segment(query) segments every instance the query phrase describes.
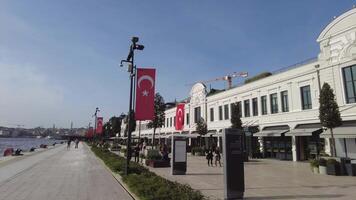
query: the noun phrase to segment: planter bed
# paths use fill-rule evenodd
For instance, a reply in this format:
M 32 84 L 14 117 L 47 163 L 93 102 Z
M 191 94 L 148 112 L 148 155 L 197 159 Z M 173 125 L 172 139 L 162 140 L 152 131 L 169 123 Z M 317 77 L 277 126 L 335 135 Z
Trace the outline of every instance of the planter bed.
M 149 166 L 155 168 L 161 168 L 170 167 L 170 161 L 158 160 L 146 160 L 145 162 L 146 166 Z
M 146 168 L 137 163 L 130 161 L 129 175 L 124 175 L 125 166 L 126 160 L 122 157 L 115 154 L 107 150 L 97 147 L 91 147 L 92 151 L 113 171 L 121 175 L 123 179 L 122 180 L 127 184 L 131 191 L 137 195 L 140 199 L 151 200 L 169 200 L 167 199 L 176 200 L 186 199 L 193 200 L 202 200 L 206 199 L 200 192 L 193 189 L 188 185 L 182 184 L 175 182 L 170 181 L 161 177 L 150 171 Z

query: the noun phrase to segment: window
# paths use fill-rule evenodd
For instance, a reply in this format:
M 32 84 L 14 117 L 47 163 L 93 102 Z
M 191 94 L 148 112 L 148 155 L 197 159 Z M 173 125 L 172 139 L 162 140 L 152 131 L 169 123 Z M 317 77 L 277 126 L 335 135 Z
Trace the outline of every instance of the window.
M 224 106 L 224 119 L 227 120 L 229 119 L 229 105 L 227 104 L 225 105 Z
M 169 127 L 169 118 L 166 118 L 166 127 Z
M 345 89 L 346 103 L 356 103 L 356 65 L 348 67 L 344 68 L 343 67 L 343 72 Z
M 189 125 L 189 113 L 186 113 L 186 124 Z
M 194 108 L 194 123 L 197 123 L 201 118 L 201 107 L 198 107 Z
M 301 87 L 301 92 L 302 108 L 303 110 L 310 109 L 312 109 L 311 94 L 310 90 L 310 86 L 309 85 L 307 86 Z
M 271 94 L 270 96 L 271 112 L 273 114 L 278 113 L 278 104 L 277 93 L 273 93 L 275 94 Z
M 223 106 L 219 106 L 219 120 L 223 120 L 222 107 Z
M 170 127 L 172 127 L 172 116 L 170 119 Z
M 254 116 L 258 116 L 258 102 L 257 98 L 253 98 L 252 101 L 253 115 Z
M 230 106 L 230 118 L 232 118 L 233 110 L 233 103 L 231 103 Z
M 284 91 L 282 92 L 281 93 L 281 98 L 282 108 L 282 112 L 287 112 L 289 111 L 288 98 L 288 91 Z
M 244 100 L 244 116 L 246 117 L 250 117 L 250 100 Z
M 173 122 L 175 128 L 176 122 L 176 117 L 174 117 Z
M 237 106 L 239 110 L 239 114 L 241 118 L 242 116 L 242 105 L 240 100 L 238 103 L 237 101 Z
M 265 115 L 267 114 L 267 97 L 265 96 L 261 96 L 261 111 L 262 113 L 260 114 Z
M 214 108 L 210 108 L 210 121 L 213 122 L 214 120 Z

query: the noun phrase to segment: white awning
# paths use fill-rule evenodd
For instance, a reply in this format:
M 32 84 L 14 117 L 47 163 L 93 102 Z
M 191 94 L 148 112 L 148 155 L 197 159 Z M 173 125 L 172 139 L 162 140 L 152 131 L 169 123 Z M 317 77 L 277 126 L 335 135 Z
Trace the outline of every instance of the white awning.
M 310 128 L 306 129 L 293 129 L 289 131 L 289 132 L 284 135 L 286 136 L 313 136 L 311 135 L 315 132 L 321 132 L 322 129 L 320 128 Z
M 211 137 L 215 135 L 216 135 L 217 131 L 208 131 L 208 133 L 207 134 L 202 136 L 203 137 Z
M 253 134 L 253 136 L 258 137 L 279 137 L 284 133 L 288 132 L 290 130 L 267 130 L 265 131 L 261 131 Z
M 344 127 L 341 126 L 333 129 L 333 134 L 334 138 L 356 138 L 356 127 L 352 127 L 348 126 Z M 331 138 L 331 134 L 330 129 L 328 129 L 319 136 L 322 138 Z
M 259 132 L 253 134 L 253 136 L 258 137 L 279 137 L 283 134 L 289 131 L 290 129 L 288 125 L 280 125 L 276 126 L 271 126 L 265 127 Z

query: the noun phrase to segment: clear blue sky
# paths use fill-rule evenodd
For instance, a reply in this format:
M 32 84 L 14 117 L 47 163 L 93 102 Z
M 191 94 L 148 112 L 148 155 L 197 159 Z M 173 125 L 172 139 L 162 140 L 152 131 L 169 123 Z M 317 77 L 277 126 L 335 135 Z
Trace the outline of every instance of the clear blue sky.
M 235 1 L 231 0 L 221 1 L 173 1 L 103 0 L 99 1 L 87 0 L 64 0 L 58 1 L 36 0 L 19 1 L 9 0 L 0 1 L 0 125 L 24 124 L 28 127 L 40 126 L 49 127 L 55 124 L 60 127 L 69 127 L 72 120 L 76 127 L 87 125 L 97 105 L 105 119 L 113 115 L 117 115 L 128 110 L 128 73 L 118 65 L 120 60 L 126 58 L 131 36 L 136 35 L 145 46 L 145 50 L 136 54 L 137 66 L 157 68 L 157 91 L 163 95 L 166 101 L 188 97 L 190 88 L 186 84 L 201 80 L 209 79 L 237 71 L 247 71 L 251 75 L 264 71 L 272 71 L 318 55 L 319 49 L 316 39 L 321 30 L 331 21 L 333 16 L 337 16 L 350 9 L 356 1 L 346 0 L 263 1 Z M 213 87 L 225 87 L 222 83 L 214 83 Z

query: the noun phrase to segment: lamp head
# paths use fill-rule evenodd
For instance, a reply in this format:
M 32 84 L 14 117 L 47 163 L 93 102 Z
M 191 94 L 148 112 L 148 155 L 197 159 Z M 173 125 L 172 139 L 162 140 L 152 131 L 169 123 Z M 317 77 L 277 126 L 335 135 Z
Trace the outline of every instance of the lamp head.
M 133 47 L 135 48 L 133 49 L 142 50 L 144 49 L 144 45 L 137 44 Z
M 131 40 L 133 43 L 137 43 L 139 40 L 139 38 L 135 36 L 133 36 Z

